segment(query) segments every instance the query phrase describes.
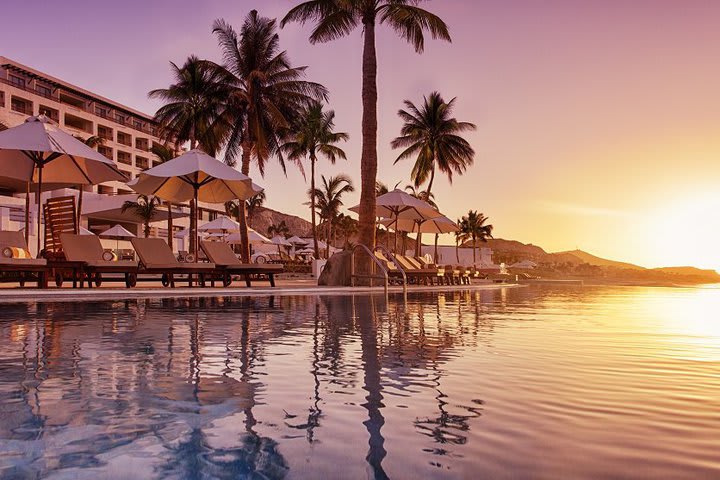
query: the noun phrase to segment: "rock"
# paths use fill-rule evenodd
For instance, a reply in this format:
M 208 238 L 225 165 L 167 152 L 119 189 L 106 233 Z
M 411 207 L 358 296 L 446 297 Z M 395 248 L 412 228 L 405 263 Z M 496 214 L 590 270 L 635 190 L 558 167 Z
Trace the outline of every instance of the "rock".
M 318 280 L 318 285 L 325 286 L 351 286 L 351 251 L 342 251 L 336 253 L 329 258 Z

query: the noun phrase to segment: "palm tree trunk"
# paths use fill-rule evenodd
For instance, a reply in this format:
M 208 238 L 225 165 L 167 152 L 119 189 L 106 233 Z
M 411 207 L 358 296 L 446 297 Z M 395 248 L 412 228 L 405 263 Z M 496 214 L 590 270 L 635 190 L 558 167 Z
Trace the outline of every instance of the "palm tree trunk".
M 311 199 L 310 197 L 311 204 L 311 215 L 312 231 L 314 247 L 314 254 L 316 259 L 320 258 L 319 257 L 319 250 L 316 229 L 316 215 L 315 192 L 315 164 L 316 158 L 313 152 L 310 157 L 311 165 Z
M 419 230 L 420 226 L 418 223 L 418 231 L 416 237 L 416 256 L 421 256 L 422 254 L 421 248 L 422 242 L 422 234 Z
M 173 250 L 173 229 L 172 208 L 172 204 L 169 202 L 167 202 L 168 214 L 167 220 L 168 238 L 168 244 L 171 250 Z
M 430 178 L 426 192 L 426 199 L 430 199 L 431 190 L 433 183 L 435 175 L 435 169 L 434 164 L 431 173 Z
M 435 235 L 434 250 L 434 262 L 437 263 L 438 251 L 438 242 L 439 234 L 436 233 Z
M 365 245 L 372 250 L 375 246 L 375 235 L 376 203 L 375 188 L 377 173 L 377 63 L 375 41 L 375 16 L 363 20 L 364 32 L 364 39 L 362 69 L 362 102 L 363 106 L 362 125 L 361 182 L 361 191 L 359 221 L 359 242 Z M 370 258 L 360 262 L 358 266 L 359 273 L 366 274 L 370 271 Z
M 238 219 L 240 224 L 241 246 L 241 258 L 244 263 L 249 263 L 250 259 L 247 218 L 246 205 L 244 201 L 240 200 L 238 204 Z M 251 150 L 250 146 L 247 142 L 242 145 L 243 152 L 242 156 L 241 173 L 249 176 L 249 172 L 251 156 Z
M 473 264 L 476 264 L 476 249 L 477 247 L 476 238 L 473 237 Z
M 460 243 L 458 238 L 456 236 L 456 259 L 458 264 L 460 263 L 459 254 L 459 247 Z
M 330 241 L 331 227 L 331 223 L 329 219 L 325 221 L 327 222 L 326 229 L 326 249 L 325 258 L 329 260 L 330 245 L 331 239 Z
M 30 226 L 29 228 L 30 222 L 30 182 L 27 182 L 26 186 L 25 207 L 25 237 L 26 243 L 29 249 Z

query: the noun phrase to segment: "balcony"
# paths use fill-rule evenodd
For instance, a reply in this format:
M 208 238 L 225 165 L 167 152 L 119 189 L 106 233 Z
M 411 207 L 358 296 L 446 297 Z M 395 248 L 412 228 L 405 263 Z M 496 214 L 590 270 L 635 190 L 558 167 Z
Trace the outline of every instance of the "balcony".
M 123 132 L 118 131 L 117 134 L 117 143 L 130 147 L 132 146 L 132 136 Z
M 132 158 L 130 153 L 122 151 L 118 151 L 117 154 L 117 161 L 120 163 L 127 165 L 132 165 Z
M 150 150 L 150 144 L 149 139 L 143 138 L 139 138 L 138 136 L 135 141 L 135 148 L 146 152 Z
M 99 146 L 98 147 L 98 152 L 104 156 L 111 160 L 113 159 L 113 150 L 112 148 L 101 145 Z
M 64 124 L 66 127 L 70 127 L 91 134 L 93 133 L 93 123 L 90 121 L 83 118 L 72 115 L 73 114 L 65 113 Z
M 110 128 L 105 126 L 99 125 L 98 126 L 98 137 L 99 137 L 105 140 L 112 141 L 113 141 L 113 129 Z
M 33 115 L 33 104 L 31 101 L 15 96 L 11 96 L 11 109 L 12 111 L 26 115 Z
M 145 157 L 137 156 L 136 155 L 135 164 L 136 167 L 144 170 L 148 168 L 149 164 L 149 159 Z
M 57 123 L 59 123 L 59 111 L 50 107 L 40 104 L 39 107 L 39 113 L 46 116 L 52 120 Z

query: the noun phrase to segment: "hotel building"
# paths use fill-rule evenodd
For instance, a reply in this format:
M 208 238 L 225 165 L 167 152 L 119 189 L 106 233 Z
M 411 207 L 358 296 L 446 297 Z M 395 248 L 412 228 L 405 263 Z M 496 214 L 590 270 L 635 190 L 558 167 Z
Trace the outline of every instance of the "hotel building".
M 94 135 L 102 138 L 105 142 L 96 149 L 117 164 L 118 168 L 130 178 L 136 177 L 138 173 L 157 164 L 160 160 L 150 151 L 154 143 L 163 143 L 158 136 L 158 126 L 151 116 L 133 109 L 7 58 L 0 56 L 0 121 L 9 127 L 21 124 L 29 116 L 43 114 L 57 123 L 64 131 L 84 139 Z M 98 185 L 83 187 L 83 207 L 81 223 L 95 234 L 101 232 L 117 223 L 121 224 L 140 236 L 143 228 L 129 212 L 120 212 L 123 202 L 138 198 L 131 189 L 121 182 L 109 182 Z M 24 228 L 25 193 L 3 187 L 0 181 L 0 230 Z M 219 205 L 201 205 L 201 221 L 214 219 L 223 207 Z M 173 214 L 179 218 L 174 223 L 174 230 L 181 230 L 188 227 L 188 209 L 182 208 Z M 151 236 L 167 237 L 166 222 L 156 221 L 151 224 Z M 43 197 L 77 195 L 78 191 L 73 189 L 63 189 L 44 193 Z M 38 226 L 31 224 L 30 231 L 35 232 Z M 31 223 L 36 217 L 34 211 L 31 215 Z M 30 204 L 34 210 L 34 198 Z

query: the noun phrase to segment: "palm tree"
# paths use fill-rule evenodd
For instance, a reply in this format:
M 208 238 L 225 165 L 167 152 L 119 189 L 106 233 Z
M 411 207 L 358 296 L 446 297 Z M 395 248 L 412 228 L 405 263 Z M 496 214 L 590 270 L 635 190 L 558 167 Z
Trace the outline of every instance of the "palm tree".
M 375 188 L 375 193 L 376 197 L 380 196 L 384 194 L 389 193 L 389 189 L 387 185 L 380 181 L 376 181 Z
M 492 235 L 493 225 L 485 225 L 485 221 L 490 220 L 482 214 L 475 211 L 470 210 L 467 216 L 463 216 L 459 224 L 460 229 L 463 233 L 463 237 L 465 241 L 471 238 L 473 246 L 473 263 L 476 263 L 476 255 L 477 241 L 487 242 L 488 238 L 493 238 Z
M 434 195 L 432 192 L 420 190 L 414 185 L 406 185 L 405 190 L 412 196 L 427 203 L 438 211 L 438 207 L 434 200 Z M 416 235 L 416 256 L 421 256 L 421 250 L 422 234 L 419 230 L 420 226 L 420 222 L 416 222 L 418 227 L 418 231 Z
M 419 108 L 406 99 L 404 103 L 407 110 L 399 110 L 398 114 L 404 122 L 400 135 L 391 142 L 392 148 L 404 148 L 394 163 L 404 159 L 415 158 L 415 163 L 411 172 L 411 178 L 418 188 L 430 178 L 426 191 L 430 195 L 437 169 L 446 174 L 451 184 L 453 173 L 462 174 L 472 165 L 475 152 L 468 142 L 458 134 L 476 129 L 475 124 L 459 121 L 452 116 L 455 98 L 446 103 L 438 92 L 433 92 L 424 98 L 424 104 Z
M 331 239 L 332 237 L 332 226 L 339 214 L 340 209 L 343 205 L 342 196 L 347 193 L 355 191 L 351 180 L 347 175 L 341 174 L 340 175 L 328 178 L 321 176 L 322 182 L 322 187 L 314 191 L 314 195 L 316 199 L 316 207 L 320 216 L 324 222 L 326 230 L 326 258 L 329 257 Z M 309 197 L 313 197 L 313 192 L 308 192 Z
M 324 43 L 348 35 L 358 26 L 362 25 L 363 36 L 362 75 L 362 103 L 363 109 L 362 124 L 361 186 L 359 221 L 359 242 L 371 249 L 375 246 L 376 181 L 377 173 L 377 66 L 375 38 L 375 24 L 387 24 L 400 36 L 413 45 L 416 52 L 421 53 L 424 48 L 424 32 L 428 30 L 432 37 L 451 41 L 447 25 L 437 16 L 417 6 L 418 0 L 309 0 L 301 3 L 290 10 L 282 20 L 281 25 L 294 21 L 300 22 L 315 21 L 316 25 L 310 36 L 310 43 Z M 369 261 L 362 264 L 361 269 L 366 272 L 370 265 Z
M 280 235 L 286 238 L 290 235 L 290 230 L 285 221 L 283 220 L 276 224 L 272 224 L 268 226 L 267 233 L 269 237 L 272 237 Z
M 156 155 L 157 158 L 160 163 L 164 163 L 175 157 L 175 151 L 166 145 L 155 143 L 154 142 L 151 148 L 151 152 Z M 173 229 L 172 206 L 172 202 L 166 202 L 168 211 L 167 220 L 168 244 L 171 250 L 173 249 Z
M 129 210 L 143 221 L 144 233 L 145 238 L 149 237 L 150 231 L 150 223 L 157 212 L 161 202 L 159 198 L 154 196 L 138 195 L 137 201 L 125 201 L 120 211 L 123 213 Z
M 457 220 L 456 223 L 458 226 L 458 230 L 454 233 L 455 237 L 456 247 L 456 258 L 458 263 L 460 263 L 459 254 L 459 246 L 468 240 L 469 238 L 467 233 L 468 229 L 467 225 L 467 221 L 465 217 Z
M 347 159 L 345 152 L 333 144 L 348 140 L 349 134 L 342 132 L 334 132 L 334 118 L 335 114 L 334 110 L 323 111 L 322 103 L 316 102 L 304 110 L 293 126 L 289 141 L 280 146 L 289 159 L 299 161 L 306 157 L 310 159 L 310 200 L 311 218 L 315 258 L 319 258 L 318 242 L 316 233 L 315 184 L 315 165 L 318 154 L 322 155 L 334 165 L 337 158 Z
M 171 61 L 175 83 L 164 89 L 154 89 L 147 94 L 151 98 L 157 98 L 167 102 L 155 113 L 155 119 L 160 125 L 160 137 L 179 145 L 189 141 L 190 149 L 200 148 L 210 155 L 214 155 L 223 142 L 228 127 L 222 118 L 228 93 L 227 86 L 220 80 L 220 76 L 211 62 L 190 55 L 181 68 Z M 190 200 L 190 230 L 196 232 L 197 215 L 195 201 Z M 190 251 L 196 252 L 196 239 L 191 235 L 190 242 Z
M 227 163 L 233 166 L 241 153 L 241 172 L 249 176 L 250 162 L 254 161 L 260 174 L 264 176 L 266 162 L 273 155 L 277 156 L 284 171 L 285 164 L 280 147 L 280 132 L 291 125 L 300 112 L 314 101 L 327 99 L 327 90 L 322 85 L 302 80 L 306 67 L 292 67 L 286 51 L 280 51 L 276 20 L 259 16 L 257 11 L 253 10 L 246 17 L 239 34 L 224 20 L 215 20 L 212 30 L 217 36 L 223 59 L 222 65 L 215 65 L 214 69 L 222 79 L 222 83 L 229 88 L 224 119 L 229 127 L 225 157 Z M 243 261 L 249 261 L 249 245 L 247 239 L 247 221 L 245 204 L 240 202 L 241 246 Z
M 189 141 L 190 149 L 201 147 L 208 155 L 214 155 L 223 143 L 226 125 L 221 121 L 228 93 L 226 85 L 221 82 L 221 77 L 212 64 L 191 54 L 181 67 L 170 61 L 175 83 L 166 88 L 150 90 L 147 97 L 161 99 L 166 103 L 156 111 L 155 119 L 160 125 L 160 137 L 167 141 L 181 144 Z
M 266 194 L 264 190 L 245 200 L 245 204 L 247 215 L 247 223 L 251 228 L 251 221 L 255 212 L 258 208 L 262 207 L 266 199 Z M 225 204 L 226 215 L 237 218 L 239 224 L 239 214 L 240 212 L 238 206 L 239 201 L 230 201 Z

